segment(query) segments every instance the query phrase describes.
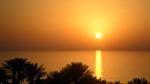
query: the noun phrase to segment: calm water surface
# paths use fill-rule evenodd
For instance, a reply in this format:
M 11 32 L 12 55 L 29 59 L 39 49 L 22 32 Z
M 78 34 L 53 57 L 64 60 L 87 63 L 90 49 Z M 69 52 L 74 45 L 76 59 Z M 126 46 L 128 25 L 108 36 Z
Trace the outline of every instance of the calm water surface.
M 38 63 L 44 65 L 44 66 L 48 72 L 60 69 L 66 65 L 67 64 L 73 62 L 81 62 L 85 64 L 89 65 L 89 67 L 94 73 L 94 75 L 100 74 L 97 76 L 103 77 L 101 78 L 109 80 L 111 81 L 120 80 L 123 82 L 124 82 L 133 78 L 134 77 L 144 77 L 149 80 L 150 80 L 150 51 L 109 51 L 103 51 L 99 52 L 93 51 L 12 51 L 6 52 L 6 51 L 4 52 L 0 52 L 0 64 L 4 63 L 6 60 L 11 59 L 15 57 L 20 57 L 27 58 L 31 61 L 35 63 Z

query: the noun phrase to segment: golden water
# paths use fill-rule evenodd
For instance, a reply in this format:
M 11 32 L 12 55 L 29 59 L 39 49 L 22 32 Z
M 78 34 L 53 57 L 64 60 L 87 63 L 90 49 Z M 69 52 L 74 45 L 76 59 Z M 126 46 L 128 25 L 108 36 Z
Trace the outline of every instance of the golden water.
M 95 58 L 96 62 L 95 66 L 96 64 L 95 73 L 95 74 L 97 78 L 98 79 L 102 77 L 102 55 L 100 50 L 97 50 L 96 53 L 96 60 Z

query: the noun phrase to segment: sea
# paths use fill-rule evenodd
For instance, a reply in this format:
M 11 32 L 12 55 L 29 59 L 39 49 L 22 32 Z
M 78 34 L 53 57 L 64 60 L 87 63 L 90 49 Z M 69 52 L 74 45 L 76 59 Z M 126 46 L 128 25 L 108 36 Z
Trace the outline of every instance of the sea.
M 58 70 L 60 70 L 68 64 L 72 63 L 73 62 L 81 62 L 84 64 L 88 65 L 90 70 L 92 71 L 94 76 L 100 77 L 101 79 L 105 79 L 111 81 L 117 81 L 126 82 L 134 78 L 138 77 L 142 77 L 150 81 L 150 51 L 106 51 L 97 50 L 93 51 L 1 51 L 0 54 L 0 64 L 1 66 L 8 60 L 16 58 L 27 58 L 30 62 L 34 63 L 38 63 L 39 65 L 43 65 L 48 73 L 51 72 Z

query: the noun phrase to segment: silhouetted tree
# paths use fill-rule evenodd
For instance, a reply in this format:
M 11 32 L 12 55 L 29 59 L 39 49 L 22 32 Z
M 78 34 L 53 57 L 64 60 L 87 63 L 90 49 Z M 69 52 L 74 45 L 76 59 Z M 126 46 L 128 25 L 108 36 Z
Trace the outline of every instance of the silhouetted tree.
M 43 77 L 46 75 L 45 68 L 44 69 L 42 65 L 40 66 L 37 64 L 28 64 L 25 69 L 25 71 L 24 69 L 27 79 L 28 83 L 31 84 L 36 84 L 42 80 L 42 76 Z
M 107 84 L 107 81 L 106 80 L 98 79 L 98 84 Z
M 22 84 L 22 82 L 25 78 L 26 77 L 24 73 L 24 69 L 25 67 L 29 62 L 28 63 L 27 59 L 23 58 L 15 58 L 13 59 L 5 61 L 7 62 L 3 64 L 4 69 L 8 71 L 11 75 L 12 79 L 12 84 Z
M 72 63 L 65 66 L 62 70 L 62 71 L 64 74 L 66 79 L 72 83 L 76 84 L 83 78 L 87 76 L 93 75 L 91 74 L 93 73 L 89 70 L 88 65 L 85 65 L 80 62 L 76 62 L 78 63 Z
M 0 84 L 8 84 L 8 81 L 9 77 L 6 73 L 6 71 L 1 68 L 0 69 Z
M 48 81 L 50 82 L 48 83 L 55 84 L 76 84 L 80 83 L 81 84 L 81 79 L 82 81 L 83 82 L 87 82 L 84 80 L 89 79 L 94 80 L 94 78 L 92 78 L 92 73 L 88 68 L 88 66 L 83 64 L 79 62 L 80 63 L 76 62 L 78 63 L 72 63 L 65 66 L 62 70 L 53 72 L 48 75 L 47 80 Z
M 148 84 L 148 81 L 144 78 L 134 78 L 133 80 L 129 81 L 128 80 L 128 84 Z
M 50 75 L 49 73 L 46 79 L 46 84 L 69 84 L 70 80 L 69 82 L 65 77 L 65 76 L 64 72 L 60 71 L 53 71 L 55 72 L 51 72 Z
M 77 84 L 98 84 L 100 82 L 96 79 L 97 78 L 92 76 L 92 75 L 87 76 L 89 75 L 85 76 L 84 77 L 80 79 L 80 82 L 79 80 Z
M 116 81 L 116 82 L 113 83 L 115 84 L 121 84 L 121 82 L 120 81 Z

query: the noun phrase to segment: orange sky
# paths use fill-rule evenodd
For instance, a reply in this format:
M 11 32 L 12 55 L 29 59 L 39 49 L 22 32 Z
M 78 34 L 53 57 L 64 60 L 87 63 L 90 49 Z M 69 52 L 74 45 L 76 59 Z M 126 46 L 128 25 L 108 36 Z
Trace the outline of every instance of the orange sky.
M 150 30 L 150 0 L 35 0 L 26 0 L 22 1 L 18 0 L 12 1 L 13 0 L 1 1 L 0 2 L 0 31 L 0 50 L 9 49 L 43 49 L 60 50 L 58 49 L 64 50 L 68 49 L 68 50 L 97 49 L 97 48 L 104 49 L 123 49 L 127 50 L 140 49 L 140 50 L 145 49 L 150 49 L 150 38 L 149 34 Z M 96 40 L 94 36 L 97 31 L 103 33 L 103 38 L 100 40 Z

